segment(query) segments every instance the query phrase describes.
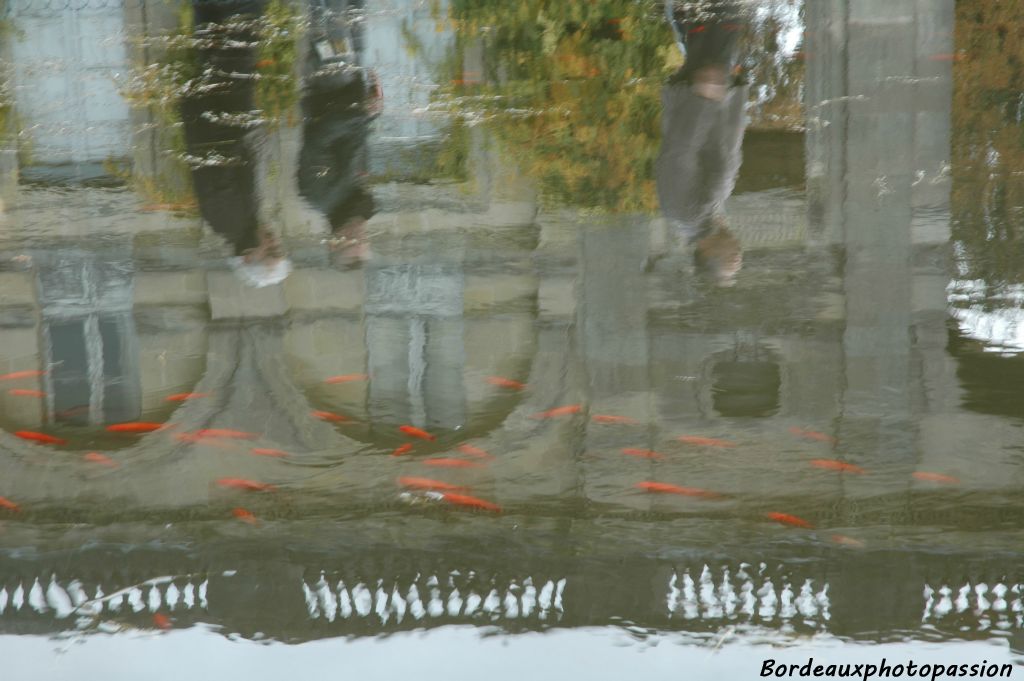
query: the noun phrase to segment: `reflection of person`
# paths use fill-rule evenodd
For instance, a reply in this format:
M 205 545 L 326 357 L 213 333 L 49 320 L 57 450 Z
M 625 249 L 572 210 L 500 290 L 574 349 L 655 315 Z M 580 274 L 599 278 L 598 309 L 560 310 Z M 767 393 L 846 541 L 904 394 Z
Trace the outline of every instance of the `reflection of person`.
M 195 0 L 193 6 L 198 63 L 204 74 L 201 84 L 184 93 L 181 104 L 186 149 L 191 167 L 194 191 L 203 219 L 232 245 L 236 257 L 232 262 L 244 280 L 256 287 L 276 283 L 287 277 L 291 265 L 281 256 L 278 241 L 259 221 L 255 177 L 255 152 L 248 141 L 248 130 L 257 123 L 251 119 L 254 108 L 258 33 L 255 23 L 262 15 L 267 0 Z
M 268 0 L 194 0 L 195 37 L 199 40 L 197 59 L 204 76 L 201 85 L 184 94 L 181 106 L 187 152 L 190 158 L 195 193 L 203 219 L 232 244 L 236 257 L 232 262 L 242 280 L 261 287 L 284 280 L 291 266 L 281 255 L 279 242 L 260 221 L 256 177 L 256 154 L 249 131 L 261 123 L 255 114 L 259 27 Z M 302 90 L 303 140 L 296 177 L 299 194 L 328 219 L 335 237 L 350 255 L 360 250 L 363 225 L 374 213 L 374 202 L 366 186 L 366 143 L 370 123 L 380 110 L 380 92 L 375 76 L 354 64 L 359 36 L 351 21 L 335 19 L 357 8 L 343 0 L 334 0 L 329 8 L 321 3 L 310 7 L 313 25 L 307 36 Z
M 302 102 L 304 143 L 300 154 L 297 180 L 300 194 L 327 218 L 336 242 L 350 255 L 359 250 L 365 222 L 375 213 L 374 200 L 365 182 L 368 167 L 366 144 L 370 124 L 380 111 L 381 94 L 377 79 L 372 72 L 356 65 L 360 36 L 358 24 L 347 20 L 334 21 L 333 16 L 359 9 L 353 0 L 333 0 L 332 7 L 314 7 L 315 28 L 312 32 L 307 58 L 305 83 Z
M 668 16 L 686 57 L 684 65 L 670 77 L 663 89 L 662 146 L 655 168 L 658 196 L 662 211 L 682 237 L 694 245 L 696 264 L 722 285 L 730 285 L 742 264 L 739 242 L 728 229 L 723 211 L 724 203 L 733 190 L 740 165 L 748 88 L 737 68 L 739 39 L 743 23 L 742 11 L 736 2 L 706 1 L 684 11 L 668 0 Z

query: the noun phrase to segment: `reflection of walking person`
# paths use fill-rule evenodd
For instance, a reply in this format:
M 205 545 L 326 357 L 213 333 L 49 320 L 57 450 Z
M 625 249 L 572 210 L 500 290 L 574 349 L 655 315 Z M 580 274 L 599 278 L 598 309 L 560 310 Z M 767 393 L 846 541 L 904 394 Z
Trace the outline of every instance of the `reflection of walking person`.
M 658 196 L 662 211 L 683 239 L 694 244 L 696 264 L 720 285 L 731 285 L 742 263 L 739 241 L 727 229 L 723 207 L 734 187 L 741 162 L 741 148 L 745 122 L 744 112 L 749 89 L 736 68 L 739 38 L 743 26 L 742 11 L 735 2 L 702 2 L 684 12 L 668 0 L 668 15 L 686 56 L 686 62 L 667 82 L 662 91 L 662 146 L 655 168 Z
M 351 20 L 351 13 L 361 8 L 360 0 L 330 0 L 314 9 L 315 29 L 311 32 L 302 104 L 303 118 L 303 145 L 300 155 L 297 181 L 300 194 L 328 219 L 335 244 L 343 255 L 360 257 L 364 250 L 364 224 L 375 213 L 375 203 L 366 183 L 368 167 L 367 140 L 370 124 L 381 109 L 381 92 L 375 73 L 357 65 L 361 40 L 360 24 Z
M 256 287 L 279 283 L 290 272 L 290 263 L 281 255 L 278 241 L 267 228 L 259 224 L 255 174 L 255 151 L 246 137 L 256 121 L 250 119 L 255 108 L 255 78 L 259 33 L 257 24 L 265 8 L 265 0 L 193 0 L 195 37 L 199 43 L 196 56 L 203 75 L 201 84 L 183 94 L 181 110 L 187 152 L 190 160 L 194 191 L 203 219 L 232 245 L 235 257 L 231 262 L 243 280 Z

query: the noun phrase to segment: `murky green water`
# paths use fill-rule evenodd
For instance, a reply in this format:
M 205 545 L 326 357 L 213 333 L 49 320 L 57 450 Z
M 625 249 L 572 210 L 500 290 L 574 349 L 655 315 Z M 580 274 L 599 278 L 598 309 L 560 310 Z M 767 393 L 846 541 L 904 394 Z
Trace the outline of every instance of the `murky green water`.
M 336 678 L 341 668 L 367 676 L 644 678 L 755 678 L 767 657 L 877 662 L 885 655 L 946 663 L 1017 662 L 1024 646 L 1023 298 L 1022 6 L 976 0 L 696 3 L 667 13 L 663 2 L 607 0 L 586 3 L 377 0 L 321 5 L 245 2 L 63 4 L 10 0 L 0 14 L 0 390 L 0 646 L 18 679 L 250 678 Z

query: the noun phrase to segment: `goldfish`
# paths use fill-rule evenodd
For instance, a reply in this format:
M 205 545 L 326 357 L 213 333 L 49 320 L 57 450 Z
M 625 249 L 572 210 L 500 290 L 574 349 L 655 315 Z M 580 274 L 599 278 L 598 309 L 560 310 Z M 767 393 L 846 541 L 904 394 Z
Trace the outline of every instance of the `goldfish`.
M 241 478 L 221 478 L 216 481 L 216 485 L 227 488 L 241 489 L 251 491 L 272 491 L 276 489 L 274 485 Z
M 254 433 L 228 429 L 222 429 L 215 428 L 211 429 L 203 429 L 196 431 L 195 435 L 199 437 L 214 438 L 245 439 L 256 439 L 258 436 Z
M 144 212 L 171 211 L 178 211 L 189 210 L 195 208 L 195 204 L 191 202 L 181 202 L 177 203 L 154 203 L 146 204 L 140 207 L 140 210 Z
M 813 459 L 809 463 L 816 467 L 824 469 L 857 474 L 862 474 L 866 473 L 865 469 L 855 465 L 832 459 Z
M 266 68 L 275 65 L 275 61 L 271 59 L 263 59 L 255 62 L 255 68 Z
M 863 548 L 867 545 L 862 541 L 840 534 L 835 534 L 831 536 L 831 541 L 839 545 L 854 548 Z
M 458 447 L 458 451 L 469 456 L 481 459 L 495 459 L 494 455 L 480 448 L 467 444 L 463 444 Z
M 673 484 L 649 481 L 643 481 L 634 485 L 634 487 L 654 493 L 662 493 L 705 498 L 720 498 L 720 494 L 705 489 L 678 486 Z
M 459 468 L 464 468 L 481 467 L 483 464 L 476 462 L 453 458 L 436 457 L 427 459 L 422 461 L 423 465 L 438 467 Z
M 397 482 L 401 486 L 416 489 L 451 491 L 462 491 L 468 489 L 464 486 L 456 485 L 431 479 L 418 477 L 400 477 Z
M 514 380 L 496 376 L 488 376 L 486 379 L 489 384 L 505 388 L 517 390 L 524 390 L 528 385 Z
M 363 373 L 358 373 L 356 374 L 351 374 L 332 376 L 324 380 L 325 383 L 330 384 L 339 384 L 366 380 L 369 378 L 367 374 Z
M 789 428 L 789 432 L 796 436 L 811 440 L 833 444 L 837 442 L 836 438 L 820 432 L 798 428 L 794 426 Z
M 574 405 L 570 405 L 558 407 L 542 412 L 533 415 L 532 418 L 541 419 L 551 418 L 580 413 L 582 410 L 582 405 L 576 404 Z
M 172 402 L 182 402 L 187 400 L 211 397 L 211 393 L 179 393 L 177 394 L 171 395 L 165 398 L 165 401 Z
M 0 381 L 9 380 L 14 380 L 41 376 L 47 373 L 44 371 L 27 370 L 23 371 L 18 371 L 6 374 L 0 375 Z
M 78 405 L 62 411 L 55 412 L 55 416 L 57 420 L 67 420 L 81 415 L 88 414 L 90 410 L 90 406 L 87 404 L 85 405 Z
M 918 471 L 916 471 L 911 474 L 917 480 L 932 482 L 950 484 L 957 484 L 961 481 L 955 477 L 937 473 Z
M 12 396 L 20 396 L 42 398 L 47 396 L 47 393 L 38 390 L 22 389 L 8 389 L 8 394 Z
M 88 452 L 83 456 L 83 460 L 88 462 L 97 463 L 111 467 L 117 467 L 118 463 L 109 457 L 97 452 Z
M 402 445 L 398 447 L 392 452 L 391 456 L 400 456 L 405 454 L 413 450 L 413 445 L 409 443 Z
M 235 518 L 252 525 L 258 525 L 258 520 L 253 513 L 244 508 L 238 507 L 232 509 L 232 514 Z
M 646 449 L 628 448 L 621 449 L 622 454 L 629 456 L 660 460 L 665 458 L 664 455 L 652 450 Z
M 313 410 L 311 413 L 312 416 L 321 420 L 332 422 L 344 422 L 349 420 L 348 417 L 328 411 L 318 410 Z
M 175 435 L 175 439 L 178 441 L 204 445 L 221 449 L 237 449 L 234 445 L 224 442 L 217 438 L 199 435 L 198 433 L 180 433 Z
M 288 457 L 289 453 L 278 449 L 266 448 L 252 448 L 250 451 L 252 455 L 280 458 Z
M 737 446 L 735 442 L 721 439 L 701 437 L 697 436 L 679 436 L 677 440 L 685 444 L 708 447 L 731 448 Z
M 63 445 L 68 443 L 64 439 L 49 435 L 32 431 L 18 431 L 14 433 L 15 436 L 25 440 L 39 442 L 45 444 Z
M 592 417 L 592 421 L 596 423 L 607 424 L 640 425 L 640 422 L 632 418 L 620 416 L 599 414 Z
M 813 529 L 813 525 L 808 521 L 796 516 L 788 514 L 776 512 L 769 512 L 765 516 L 780 523 L 808 529 Z
M 152 616 L 152 620 L 155 626 L 163 630 L 168 630 L 172 628 L 172 624 L 170 619 L 168 616 L 161 613 L 156 613 Z
M 421 439 L 432 441 L 436 439 L 435 436 L 422 429 L 409 425 L 401 425 L 399 430 L 409 436 Z
M 450 492 L 445 492 L 443 495 L 444 500 L 455 505 L 471 508 L 491 511 L 501 513 L 501 507 L 491 502 L 471 496 L 467 495 Z
M 147 433 L 163 429 L 167 425 L 153 422 L 130 422 L 126 423 L 108 425 L 106 429 L 110 432 L 137 433 Z
M 6 509 L 11 511 L 18 512 L 21 510 L 19 505 L 17 503 L 13 502 L 5 497 L 0 497 L 0 508 Z

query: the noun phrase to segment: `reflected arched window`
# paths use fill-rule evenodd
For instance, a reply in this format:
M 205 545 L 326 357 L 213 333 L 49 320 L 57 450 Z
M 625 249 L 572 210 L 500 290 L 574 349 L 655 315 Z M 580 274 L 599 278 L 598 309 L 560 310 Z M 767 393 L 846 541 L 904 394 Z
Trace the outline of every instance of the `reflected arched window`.
M 47 376 L 47 420 L 52 423 L 95 424 L 137 419 L 141 410 L 141 395 L 136 331 L 132 313 L 132 269 L 129 261 L 100 261 L 100 255 L 72 251 L 41 255 L 37 281 L 39 299 L 42 310 L 42 338 L 45 362 L 49 369 Z
M 366 268 L 366 340 L 370 373 L 374 378 L 370 388 L 369 413 L 374 420 L 404 422 L 452 429 L 465 423 L 466 399 L 463 384 L 465 365 L 463 306 L 464 280 L 461 268 L 455 263 L 434 264 L 395 264 Z

